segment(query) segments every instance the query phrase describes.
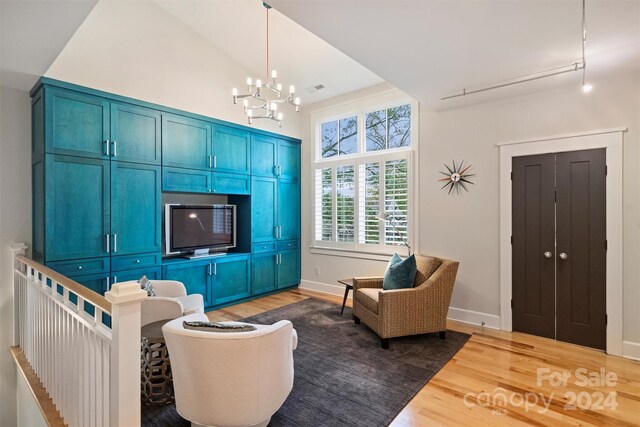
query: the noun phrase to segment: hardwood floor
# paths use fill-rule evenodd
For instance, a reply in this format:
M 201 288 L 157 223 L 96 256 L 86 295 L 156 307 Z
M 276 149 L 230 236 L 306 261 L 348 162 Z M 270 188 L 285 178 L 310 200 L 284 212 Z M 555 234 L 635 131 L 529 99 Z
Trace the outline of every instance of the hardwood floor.
M 563 425 L 586 426 L 640 426 L 640 362 L 609 356 L 600 351 L 525 334 L 504 332 L 451 321 L 447 328 L 471 334 L 471 338 L 449 363 L 420 391 L 392 422 L 392 427 L 417 426 L 550 426 Z M 292 290 L 207 313 L 211 321 L 237 320 L 312 297 L 341 304 L 341 297 L 300 290 Z

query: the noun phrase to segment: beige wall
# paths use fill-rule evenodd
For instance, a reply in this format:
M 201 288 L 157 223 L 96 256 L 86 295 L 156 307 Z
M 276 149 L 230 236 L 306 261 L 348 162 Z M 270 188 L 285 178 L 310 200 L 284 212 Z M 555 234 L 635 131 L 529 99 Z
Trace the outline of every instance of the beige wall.
M 14 242 L 31 242 L 31 127 L 30 99 L 27 92 L 0 86 L 0 426 L 16 426 L 15 410 L 16 406 L 16 372 L 13 360 L 8 350 L 12 340 L 13 302 L 13 272 L 10 247 Z
M 617 77 L 595 82 L 593 91 L 586 96 L 575 86 L 435 113 L 421 105 L 420 120 L 419 196 L 420 252 L 461 260 L 461 265 L 451 307 L 499 316 L 499 154 L 497 142 L 623 126 L 629 128 L 624 144 L 624 335 L 625 341 L 640 342 L 640 263 L 640 148 L 640 74 Z M 379 273 L 384 270 L 384 263 L 313 254 L 309 254 L 310 233 L 303 231 L 303 280 L 332 284 L 341 277 Z M 453 159 L 464 160 L 473 164 L 476 183 L 467 194 L 448 196 L 437 183 L 438 172 Z M 310 158 L 309 123 L 305 123 L 305 142 L 303 146 L 303 188 L 310 188 Z M 311 198 L 303 195 L 303 230 L 309 230 L 311 223 Z M 371 92 L 362 91 L 354 94 L 323 102 L 323 106 L 361 97 Z M 320 268 L 321 275 L 315 275 L 315 266 Z M 381 90 L 387 86 L 382 86 L 369 91 Z
M 240 106 L 232 103 L 231 88 L 242 86 L 248 77 L 254 75 L 219 49 L 152 2 L 120 1 L 100 1 L 44 75 L 48 77 L 220 119 L 242 124 L 248 124 Z M 302 118 L 292 110 L 284 111 L 285 119 L 282 129 L 273 121 L 255 120 L 255 127 L 294 137 L 300 136 Z

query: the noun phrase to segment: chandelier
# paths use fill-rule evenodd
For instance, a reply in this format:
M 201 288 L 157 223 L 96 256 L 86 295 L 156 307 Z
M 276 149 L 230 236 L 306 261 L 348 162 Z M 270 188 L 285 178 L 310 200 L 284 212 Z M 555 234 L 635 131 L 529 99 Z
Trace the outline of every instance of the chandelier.
M 289 92 L 287 98 L 284 97 L 282 84 L 277 82 L 277 72 L 275 69 L 271 71 L 271 78 L 268 80 L 269 70 L 269 10 L 271 6 L 263 2 L 266 12 L 266 69 L 268 81 L 264 85 L 261 79 L 255 79 L 255 85 L 251 77 L 246 79 L 247 91 L 245 94 L 239 94 L 237 88 L 232 88 L 233 101 L 234 105 L 238 103 L 238 99 L 242 99 L 244 113 L 248 119 L 248 124 L 252 124 L 254 119 L 268 119 L 278 122 L 279 127 L 282 127 L 284 114 L 278 110 L 280 104 L 288 104 L 294 106 L 297 113 L 301 103 L 300 98 L 295 96 L 295 89 L 293 85 L 289 86 Z

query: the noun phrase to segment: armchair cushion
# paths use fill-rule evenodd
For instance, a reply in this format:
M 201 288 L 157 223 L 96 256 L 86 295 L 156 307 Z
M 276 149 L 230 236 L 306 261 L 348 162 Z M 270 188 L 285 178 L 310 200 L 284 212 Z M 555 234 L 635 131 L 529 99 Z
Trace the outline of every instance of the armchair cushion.
M 387 270 L 385 271 L 383 283 L 383 289 L 387 290 L 392 289 L 397 289 L 410 288 L 414 286 L 414 281 L 416 274 L 417 268 L 415 254 L 403 260 L 396 252 L 388 263 Z
M 378 308 L 379 296 L 383 289 L 373 288 L 363 288 L 356 291 L 355 297 L 359 303 L 369 310 L 378 315 Z
M 187 315 L 195 313 L 204 313 L 204 305 L 203 296 L 200 294 L 191 294 L 187 295 L 181 296 L 174 298 L 181 303 L 183 311 L 183 315 Z
M 197 321 L 183 321 L 183 325 L 184 329 L 197 330 L 208 332 L 220 333 L 237 332 L 245 332 L 254 331 L 257 329 L 254 325 L 241 323 L 228 323 Z

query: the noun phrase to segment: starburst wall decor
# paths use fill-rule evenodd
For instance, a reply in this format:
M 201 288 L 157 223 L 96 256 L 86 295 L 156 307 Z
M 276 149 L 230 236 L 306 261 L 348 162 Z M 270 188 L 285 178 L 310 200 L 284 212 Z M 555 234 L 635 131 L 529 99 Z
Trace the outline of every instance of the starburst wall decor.
M 462 188 L 466 191 L 468 191 L 466 184 L 474 184 L 469 178 L 476 175 L 468 173 L 472 165 L 470 164 L 465 167 L 464 160 L 458 164 L 453 159 L 451 167 L 446 164 L 444 165 L 447 170 L 447 172 L 440 171 L 440 173 L 446 176 L 446 178 L 439 179 L 440 182 L 446 182 L 440 189 L 444 189 L 448 188 L 448 194 L 451 194 L 455 188 L 456 194 L 460 194 L 460 188 Z

